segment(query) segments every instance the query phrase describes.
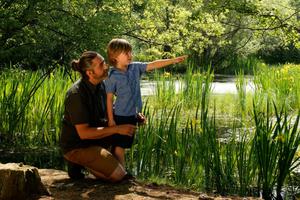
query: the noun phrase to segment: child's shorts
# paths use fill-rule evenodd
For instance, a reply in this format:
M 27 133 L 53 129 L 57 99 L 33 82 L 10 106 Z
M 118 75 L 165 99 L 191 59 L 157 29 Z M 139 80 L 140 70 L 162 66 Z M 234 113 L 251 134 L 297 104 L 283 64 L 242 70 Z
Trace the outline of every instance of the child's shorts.
M 111 137 L 115 140 L 116 140 L 120 147 L 125 148 L 129 148 L 131 147 L 133 143 L 135 133 L 131 138 L 130 136 L 126 136 L 118 134 L 116 134 Z M 128 124 L 136 125 L 137 123 L 137 119 L 135 115 L 133 116 L 122 116 L 114 115 L 114 119 L 117 125 Z
M 137 117 L 135 115 L 131 116 L 124 116 L 114 115 L 114 119 L 117 125 L 125 124 L 129 124 L 136 125 L 137 123 Z

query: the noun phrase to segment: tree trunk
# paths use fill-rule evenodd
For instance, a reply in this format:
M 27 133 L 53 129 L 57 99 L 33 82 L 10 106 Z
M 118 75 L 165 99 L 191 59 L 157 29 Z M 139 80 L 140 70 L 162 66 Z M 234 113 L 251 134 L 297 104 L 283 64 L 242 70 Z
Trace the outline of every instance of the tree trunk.
M 49 195 L 49 193 L 45 187 L 42 183 L 37 168 L 27 165 L 15 163 L 0 164 L 0 199 L 11 200 L 17 200 L 30 199 L 30 197 L 35 196 L 45 195 Z

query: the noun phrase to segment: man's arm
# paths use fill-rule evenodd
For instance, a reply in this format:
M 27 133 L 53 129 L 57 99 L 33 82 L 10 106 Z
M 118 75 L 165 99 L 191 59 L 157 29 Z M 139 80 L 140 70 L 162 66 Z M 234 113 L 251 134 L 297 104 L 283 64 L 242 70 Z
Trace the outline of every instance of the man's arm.
M 119 125 L 111 127 L 90 127 L 89 124 L 76 124 L 75 127 L 77 131 L 79 136 L 82 140 L 87 139 L 99 139 L 118 133 L 118 134 L 132 136 L 136 128 L 136 126 L 129 124 Z
M 185 60 L 188 57 L 185 55 L 183 56 L 177 57 L 172 59 L 168 59 L 156 60 L 152 62 L 150 62 L 147 64 L 146 71 L 150 71 L 156 69 L 165 67 L 169 65 L 179 63 Z

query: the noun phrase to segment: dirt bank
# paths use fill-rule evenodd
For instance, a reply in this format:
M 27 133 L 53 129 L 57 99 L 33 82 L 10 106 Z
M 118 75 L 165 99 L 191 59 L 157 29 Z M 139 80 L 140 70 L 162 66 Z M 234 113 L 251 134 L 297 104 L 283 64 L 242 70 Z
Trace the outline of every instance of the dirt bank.
M 43 183 L 51 193 L 51 196 L 44 196 L 35 198 L 41 200 L 53 200 L 51 199 L 63 200 L 92 199 L 99 200 L 158 200 L 162 199 L 171 200 L 176 199 L 183 200 L 206 199 L 204 200 L 215 199 L 244 199 L 255 199 L 253 198 L 229 197 L 222 197 L 184 190 L 180 190 L 164 185 L 158 185 L 153 183 L 147 184 L 134 180 L 126 181 L 116 184 L 107 183 L 89 178 L 83 180 L 75 181 L 69 179 L 66 172 L 58 170 L 48 169 L 38 169 Z

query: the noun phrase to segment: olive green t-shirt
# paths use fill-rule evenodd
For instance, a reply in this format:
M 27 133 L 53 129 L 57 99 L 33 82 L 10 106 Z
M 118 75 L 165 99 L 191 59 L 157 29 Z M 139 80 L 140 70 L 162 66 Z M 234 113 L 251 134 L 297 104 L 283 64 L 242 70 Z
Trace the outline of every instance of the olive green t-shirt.
M 84 79 L 80 79 L 72 85 L 70 89 L 67 92 L 65 98 L 65 107 L 63 119 L 62 124 L 62 129 L 60 141 L 60 145 L 62 150 L 64 154 L 71 150 L 78 148 L 86 147 L 94 144 L 98 144 L 98 140 L 81 140 L 75 128 L 75 124 L 88 124 L 92 127 L 106 126 L 106 95 L 104 83 L 102 82 L 97 85 L 92 85 L 89 81 Z

